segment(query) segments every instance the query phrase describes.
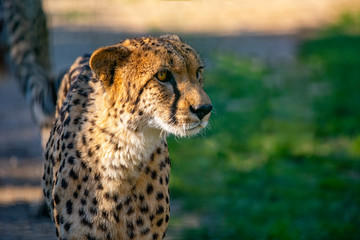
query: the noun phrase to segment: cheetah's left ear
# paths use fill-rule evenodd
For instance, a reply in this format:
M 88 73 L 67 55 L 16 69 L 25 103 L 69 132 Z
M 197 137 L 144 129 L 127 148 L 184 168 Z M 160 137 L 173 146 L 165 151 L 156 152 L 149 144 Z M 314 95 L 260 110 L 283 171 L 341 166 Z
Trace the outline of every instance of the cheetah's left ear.
M 161 35 L 160 38 L 172 40 L 182 42 L 181 38 L 179 36 L 172 34 L 164 34 L 166 35 Z
M 107 88 L 112 86 L 117 79 L 115 75 L 116 69 L 124 65 L 126 60 L 130 54 L 130 50 L 124 46 L 116 45 L 111 46 L 97 49 L 92 55 L 89 62 L 91 68 L 95 73 L 98 78 L 102 81 Z

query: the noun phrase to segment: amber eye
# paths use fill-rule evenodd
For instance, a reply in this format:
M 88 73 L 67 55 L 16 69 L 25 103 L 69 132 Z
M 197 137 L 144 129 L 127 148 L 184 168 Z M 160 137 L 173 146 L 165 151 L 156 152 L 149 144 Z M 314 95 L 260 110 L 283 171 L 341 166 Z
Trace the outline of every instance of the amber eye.
M 172 76 L 171 72 L 170 72 L 167 70 L 163 70 L 161 71 L 156 74 L 155 73 L 155 78 L 160 81 L 162 82 L 166 82 L 170 80 L 171 80 Z

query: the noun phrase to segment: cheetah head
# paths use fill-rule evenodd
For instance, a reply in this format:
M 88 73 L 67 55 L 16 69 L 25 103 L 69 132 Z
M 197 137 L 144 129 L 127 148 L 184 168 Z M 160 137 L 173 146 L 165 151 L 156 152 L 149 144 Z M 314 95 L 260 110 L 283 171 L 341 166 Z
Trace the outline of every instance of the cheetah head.
M 211 101 L 203 89 L 203 80 L 202 75 L 204 66 L 199 56 L 194 49 L 182 42 L 177 35 L 166 35 L 158 38 L 145 38 L 129 39 L 112 46 L 101 48 L 95 51 L 90 58 L 90 66 L 102 83 L 113 104 L 127 120 L 123 122 L 137 129 L 143 127 L 154 128 L 178 136 L 188 136 L 196 134 L 207 125 L 212 109 Z

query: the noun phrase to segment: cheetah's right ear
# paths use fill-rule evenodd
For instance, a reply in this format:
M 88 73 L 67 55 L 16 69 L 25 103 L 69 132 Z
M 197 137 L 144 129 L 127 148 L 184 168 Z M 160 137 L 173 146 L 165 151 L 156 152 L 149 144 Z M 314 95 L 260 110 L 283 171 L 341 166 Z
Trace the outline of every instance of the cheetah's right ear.
M 92 55 L 89 62 L 91 68 L 95 73 L 98 78 L 103 82 L 106 88 L 111 87 L 114 83 L 117 85 L 119 84 L 118 77 L 114 75 L 116 74 L 116 69 L 124 65 L 125 61 L 130 54 L 130 50 L 123 46 L 117 45 L 113 45 L 115 46 L 111 46 L 97 49 Z

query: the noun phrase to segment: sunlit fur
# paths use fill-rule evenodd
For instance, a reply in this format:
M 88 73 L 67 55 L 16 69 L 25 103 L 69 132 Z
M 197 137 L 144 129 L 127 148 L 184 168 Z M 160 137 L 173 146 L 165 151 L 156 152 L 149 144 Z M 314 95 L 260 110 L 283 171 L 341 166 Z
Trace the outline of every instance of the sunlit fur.
M 195 51 L 174 35 L 170 35 L 157 38 L 146 38 L 130 39 L 115 45 L 98 49 L 91 55 L 78 58 L 65 76 L 60 87 L 57 105 L 56 119 L 46 148 L 43 181 L 44 194 L 60 239 L 160 239 L 164 237 L 169 222 L 170 206 L 168 187 L 170 170 L 170 161 L 167 148 L 166 137 L 170 134 L 180 137 L 191 136 L 198 133 L 208 125 L 210 112 L 201 118 L 191 110 L 203 105 L 210 105 L 210 99 L 203 90 L 201 73 L 203 68 L 201 60 Z M 167 71 L 166 78 L 156 79 L 156 74 L 161 71 Z M 94 200 L 97 206 L 87 205 L 90 198 Z M 134 227 L 135 222 L 140 222 L 142 226 Z

